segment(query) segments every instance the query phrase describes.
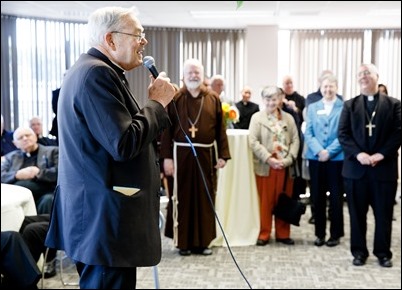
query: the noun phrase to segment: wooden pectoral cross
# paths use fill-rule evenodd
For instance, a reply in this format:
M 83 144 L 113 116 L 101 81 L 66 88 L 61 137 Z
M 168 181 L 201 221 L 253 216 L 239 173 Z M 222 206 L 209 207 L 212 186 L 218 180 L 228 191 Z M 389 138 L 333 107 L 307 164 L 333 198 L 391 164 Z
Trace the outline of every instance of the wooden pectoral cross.
M 370 138 L 372 136 L 372 132 L 373 128 L 377 127 L 374 125 L 376 124 L 374 124 L 370 121 L 366 126 L 367 129 L 368 127 L 368 133 Z
M 198 130 L 198 127 L 197 129 L 193 123 L 191 126 L 191 128 L 189 128 L 189 130 L 191 133 L 191 137 L 194 138 L 195 138 L 195 134 Z

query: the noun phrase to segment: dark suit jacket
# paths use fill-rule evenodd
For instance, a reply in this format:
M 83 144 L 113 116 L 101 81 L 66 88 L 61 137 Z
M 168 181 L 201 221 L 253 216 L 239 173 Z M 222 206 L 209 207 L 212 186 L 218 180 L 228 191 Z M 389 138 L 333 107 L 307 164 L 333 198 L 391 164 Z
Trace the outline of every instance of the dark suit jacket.
M 12 151 L 17 150 L 17 147 L 14 145 L 13 140 L 13 132 L 3 130 L 1 137 L 1 156 L 3 156 Z
M 57 138 L 58 136 L 58 131 L 57 114 L 58 100 L 59 98 L 60 88 L 57 89 L 52 91 L 52 109 L 55 115 L 54 119 L 52 121 L 52 126 L 50 131 L 49 132 L 49 133 Z
M 42 181 L 56 184 L 58 171 L 58 166 L 59 154 L 58 147 L 54 146 L 45 146 L 38 143 L 37 166 L 40 170 L 40 171 L 37 177 L 38 181 Z M 4 158 L 5 159 L 1 164 L 1 182 L 11 184 L 16 182 L 15 175 L 17 171 L 23 168 L 24 159 L 25 153 L 18 149 L 5 155 Z
M 126 80 L 122 70 L 115 65 L 96 49 L 92 48 L 87 53 L 82 54 L 76 63 L 67 72 L 60 93 L 58 108 L 59 142 L 60 158 L 58 184 L 56 189 L 51 221 L 46 241 L 47 246 L 65 250 L 66 254 L 71 258 L 86 264 L 120 267 L 152 266 L 158 264 L 161 258 L 161 240 L 159 226 L 160 190 L 160 177 L 159 162 L 156 152 L 156 139 L 162 130 L 171 124 L 166 112 L 161 104 L 151 100 L 141 109 L 125 84 Z M 115 186 L 137 188 L 138 192 L 130 196 L 113 189 Z
M 342 174 L 345 178 L 357 179 L 361 178 L 367 170 L 372 170 L 374 174 L 370 175 L 378 180 L 385 181 L 395 181 L 398 177 L 398 150 L 401 145 L 401 102 L 394 98 L 383 95 L 378 95 L 378 104 L 374 121 L 375 127 L 372 138 L 375 138 L 374 148 L 370 149 L 368 143 L 368 130 L 366 126 L 368 122 L 366 115 L 364 96 L 360 95 L 345 102 L 339 123 L 339 134 L 338 138 L 344 151 L 345 155 Z M 383 154 L 385 158 L 374 167 L 361 165 L 356 156 L 361 152 L 365 152 L 371 155 L 375 153 L 379 153 Z

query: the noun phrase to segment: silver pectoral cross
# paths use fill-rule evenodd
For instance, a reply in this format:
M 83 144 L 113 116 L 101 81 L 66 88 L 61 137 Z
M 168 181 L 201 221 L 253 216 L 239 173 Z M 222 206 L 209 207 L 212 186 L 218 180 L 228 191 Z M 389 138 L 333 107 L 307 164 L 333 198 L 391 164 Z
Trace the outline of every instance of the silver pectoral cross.
M 373 128 L 377 127 L 374 125 L 376 124 L 373 124 L 370 120 L 369 124 L 366 125 L 366 128 L 368 128 L 368 133 L 370 138 L 372 136 L 372 132 Z

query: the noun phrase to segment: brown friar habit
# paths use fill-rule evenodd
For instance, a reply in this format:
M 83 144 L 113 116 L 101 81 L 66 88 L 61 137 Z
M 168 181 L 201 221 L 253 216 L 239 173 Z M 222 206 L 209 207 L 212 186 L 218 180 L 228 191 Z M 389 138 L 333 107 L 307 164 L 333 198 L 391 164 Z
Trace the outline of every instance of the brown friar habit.
M 230 159 L 230 155 L 226 131 L 226 126 L 223 120 L 221 103 L 217 94 L 202 85 L 200 94 L 195 99 L 184 86 L 176 93 L 175 101 L 178 117 L 172 101 L 167 108 L 173 126 L 164 131 L 161 138 L 161 158 L 169 158 L 174 159 L 175 169 L 174 189 L 170 197 L 171 201 L 168 211 L 165 235 L 174 239 L 176 247 L 180 249 L 198 249 L 207 248 L 211 241 L 216 237 L 215 216 L 209 200 L 205 186 L 207 187 L 214 204 L 217 178 L 215 166 L 218 158 L 226 160 Z M 193 144 L 206 181 L 205 185 L 195 156 L 181 129 L 180 124 Z M 197 130 L 194 138 L 189 130 L 192 127 L 191 122 Z M 216 147 L 212 145 L 216 142 Z

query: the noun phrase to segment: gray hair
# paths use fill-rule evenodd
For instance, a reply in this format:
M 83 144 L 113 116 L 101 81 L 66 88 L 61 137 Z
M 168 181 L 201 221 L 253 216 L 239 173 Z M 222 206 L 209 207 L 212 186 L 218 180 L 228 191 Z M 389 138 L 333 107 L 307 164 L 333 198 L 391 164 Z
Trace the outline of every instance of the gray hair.
M 363 67 L 367 67 L 368 70 L 372 73 L 377 75 L 378 77 L 379 75 L 379 73 L 377 68 L 374 64 L 368 63 L 370 64 L 363 64 L 365 63 L 361 64 L 359 68 Z
M 184 62 L 183 69 L 183 73 L 186 73 L 188 70 L 190 66 L 195 66 L 199 68 L 200 70 L 200 74 L 203 81 L 204 77 L 204 67 L 201 62 L 197 59 L 188 59 Z
M 223 75 L 217 74 L 215 75 L 214 75 L 210 78 L 210 82 L 211 86 L 213 84 L 215 80 L 220 80 L 224 82 L 225 84 L 225 77 L 224 79 Z
M 103 43 L 103 38 L 106 33 L 113 31 L 120 31 L 126 24 L 126 20 L 128 16 L 136 20 L 137 10 L 135 7 L 130 8 L 116 7 L 103 7 L 93 12 L 89 17 L 87 29 L 89 42 L 89 46 L 96 46 Z
M 324 80 L 328 80 L 331 83 L 335 83 L 336 86 L 338 86 L 338 80 L 336 76 L 332 74 L 326 74 L 322 76 L 321 80 L 321 84 L 320 87 L 324 81 Z
M 275 95 L 282 96 L 284 93 L 279 87 L 275 86 L 267 86 L 263 88 L 261 92 L 261 97 L 264 99 L 268 99 Z

